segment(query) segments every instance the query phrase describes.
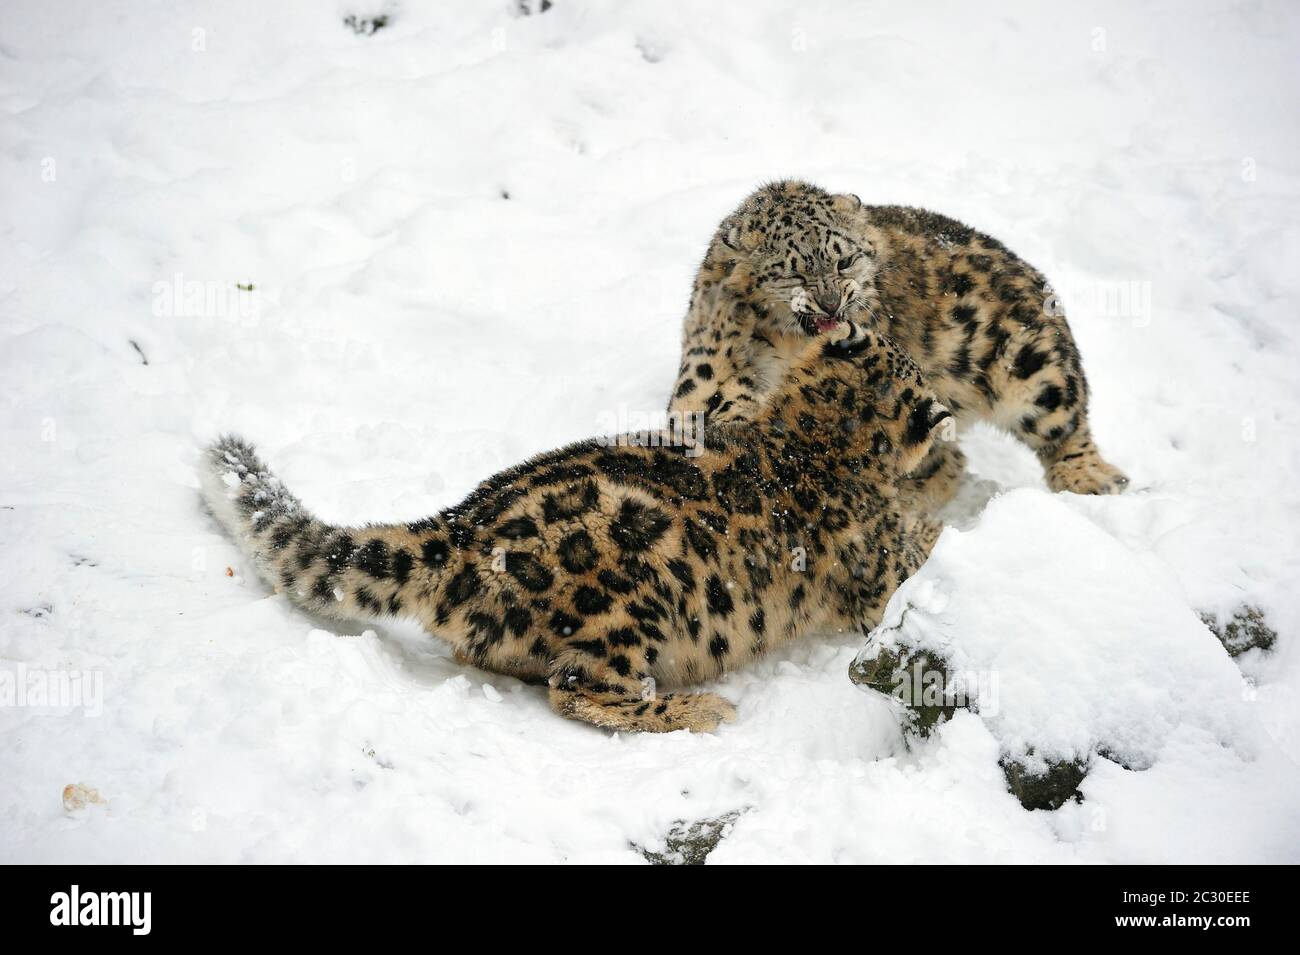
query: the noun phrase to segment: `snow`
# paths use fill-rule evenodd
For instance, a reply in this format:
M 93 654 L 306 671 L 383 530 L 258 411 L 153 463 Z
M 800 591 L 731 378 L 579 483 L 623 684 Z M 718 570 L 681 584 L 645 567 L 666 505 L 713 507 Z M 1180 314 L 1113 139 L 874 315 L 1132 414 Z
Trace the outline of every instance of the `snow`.
M 61 3 L 13 0 L 0 30 L 0 435 L 0 673 L 100 675 L 102 707 L 0 705 L 0 861 L 642 861 L 632 844 L 661 849 L 671 824 L 743 810 L 710 862 L 1016 861 L 1073 862 L 1300 861 L 1300 651 L 1297 332 L 1300 154 L 1294 99 L 1300 14 L 1286 2 L 879 5 L 558 0 L 544 15 L 512 17 L 512 2 Z M 457 665 L 436 642 L 402 624 L 336 633 L 269 595 L 199 503 L 195 466 L 200 445 L 225 430 L 254 439 L 289 487 L 326 520 L 412 519 L 453 503 L 492 471 L 666 403 L 691 276 L 716 221 L 758 182 L 791 174 L 882 202 L 925 204 L 993 233 L 1052 276 L 1086 360 L 1098 443 L 1135 485 L 1117 499 L 1049 497 L 1030 453 L 987 428 L 962 436 L 974 472 L 933 559 L 888 610 L 917 602 L 916 622 L 999 675 L 998 714 L 961 712 L 921 746 L 906 746 L 893 702 L 846 679 L 861 636 L 829 633 L 790 647 L 719 683 L 740 718 L 712 735 L 619 736 L 556 718 L 538 689 Z M 1079 804 L 1030 814 L 1005 792 L 998 755 L 1032 737 L 1039 747 L 1128 746 L 1142 769 L 1098 759 Z M 1197 616 L 1258 605 L 1281 636 L 1274 651 L 1227 659 Z M 60 794 L 82 783 L 107 801 L 68 813 Z M 365 37 L 341 22 L 384 12 L 389 23 Z

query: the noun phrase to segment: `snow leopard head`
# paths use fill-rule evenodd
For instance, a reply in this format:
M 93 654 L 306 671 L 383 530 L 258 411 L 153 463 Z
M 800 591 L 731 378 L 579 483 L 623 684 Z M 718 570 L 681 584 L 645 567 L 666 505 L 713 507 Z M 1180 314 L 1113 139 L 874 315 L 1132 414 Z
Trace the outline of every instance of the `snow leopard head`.
M 722 257 L 731 257 L 726 285 L 748 300 L 776 331 L 801 330 L 811 335 L 828 331 L 872 306 L 877 252 L 867 237 L 866 218 L 861 201 L 852 194 L 832 194 L 806 182 L 787 180 L 764 185 L 749 196 L 719 227 L 715 242 Z

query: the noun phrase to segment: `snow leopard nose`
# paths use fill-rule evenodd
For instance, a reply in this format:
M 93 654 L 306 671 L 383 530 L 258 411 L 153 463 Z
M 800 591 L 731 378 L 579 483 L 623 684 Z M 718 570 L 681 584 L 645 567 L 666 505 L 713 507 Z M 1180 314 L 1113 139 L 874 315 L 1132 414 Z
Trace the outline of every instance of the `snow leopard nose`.
M 838 293 L 820 289 L 816 292 L 815 299 L 820 308 L 828 315 L 834 315 L 839 307 L 840 301 L 840 297 Z

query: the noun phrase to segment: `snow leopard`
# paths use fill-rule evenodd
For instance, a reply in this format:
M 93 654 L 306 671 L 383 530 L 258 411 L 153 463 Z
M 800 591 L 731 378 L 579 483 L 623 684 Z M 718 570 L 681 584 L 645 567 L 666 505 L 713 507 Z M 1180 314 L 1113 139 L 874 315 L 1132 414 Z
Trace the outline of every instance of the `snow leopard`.
M 1126 475 L 1103 458 L 1095 445 L 1087 417 L 1088 385 L 1071 331 L 1045 277 L 997 240 L 953 219 L 919 208 L 865 205 L 856 195 L 830 193 L 807 182 L 784 180 L 759 188 L 719 225 L 696 276 L 683 329 L 682 360 L 668 406 L 674 414 L 702 413 L 719 422 L 756 416 L 810 336 L 821 335 L 845 318 L 866 322 L 899 343 L 920 365 L 926 382 L 962 427 L 980 419 L 1013 433 L 1037 454 L 1051 490 L 1093 494 L 1118 493 L 1128 482 Z M 942 441 L 911 480 L 911 491 L 932 513 L 952 497 L 965 470 L 965 457 L 955 441 Z
M 460 503 L 417 522 L 335 527 L 313 516 L 240 437 L 224 436 L 206 450 L 199 476 L 209 508 L 273 589 L 304 610 L 339 620 L 413 619 L 450 645 L 459 661 L 546 686 L 550 706 L 562 716 L 621 731 L 708 731 L 734 715 L 734 706 L 717 693 L 682 693 L 677 688 L 718 678 L 775 647 L 812 632 L 872 629 L 892 593 L 928 556 L 941 526 L 901 504 L 898 483 L 924 459 L 951 414 L 924 385 L 918 367 L 895 343 L 863 326 L 845 321 L 833 333 L 808 340 L 755 418 L 706 428 L 702 454 L 680 443 L 591 439 L 534 457 L 483 481 Z

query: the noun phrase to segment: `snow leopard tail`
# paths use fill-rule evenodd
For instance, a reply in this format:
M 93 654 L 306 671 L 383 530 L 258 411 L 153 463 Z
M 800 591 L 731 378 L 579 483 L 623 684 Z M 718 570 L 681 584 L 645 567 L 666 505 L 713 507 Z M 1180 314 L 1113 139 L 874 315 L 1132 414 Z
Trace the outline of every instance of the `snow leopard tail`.
M 260 574 L 275 590 L 303 609 L 337 620 L 371 620 L 389 616 L 412 616 L 418 602 L 417 587 L 427 592 L 435 572 L 420 556 L 421 541 L 409 525 L 377 525 L 353 529 L 329 525 L 314 517 L 262 462 L 249 442 L 226 434 L 205 450 L 200 472 L 203 495 L 212 513 L 256 566 Z

